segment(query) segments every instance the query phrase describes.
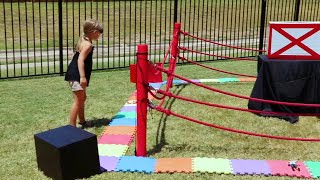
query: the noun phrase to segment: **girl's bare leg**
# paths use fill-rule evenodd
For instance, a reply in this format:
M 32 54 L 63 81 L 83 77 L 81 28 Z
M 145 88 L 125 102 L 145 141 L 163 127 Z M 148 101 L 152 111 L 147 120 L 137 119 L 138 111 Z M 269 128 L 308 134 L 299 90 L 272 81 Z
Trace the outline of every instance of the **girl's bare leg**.
M 84 92 L 81 103 L 79 107 L 78 113 L 79 121 L 81 124 L 85 122 L 85 115 L 84 111 L 85 113 L 85 107 L 84 109 L 85 105 L 86 97 L 86 92 L 84 89 L 83 93 Z
M 81 123 L 81 120 L 84 121 L 84 107 L 85 95 L 85 91 L 81 90 L 81 91 L 73 91 L 74 101 L 71 108 L 70 113 L 70 125 L 75 126 L 76 126 L 77 115 L 78 116 L 79 116 Z

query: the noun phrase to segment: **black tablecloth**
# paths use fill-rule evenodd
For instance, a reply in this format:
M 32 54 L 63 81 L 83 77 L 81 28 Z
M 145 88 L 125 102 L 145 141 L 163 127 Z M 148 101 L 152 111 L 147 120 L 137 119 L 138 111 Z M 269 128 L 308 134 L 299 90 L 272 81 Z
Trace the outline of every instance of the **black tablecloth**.
M 289 102 L 309 103 L 320 104 L 320 60 L 300 60 L 268 59 L 268 57 L 264 55 L 259 55 L 258 60 L 258 75 L 251 94 L 251 97 L 271 100 Z M 306 107 L 288 106 L 265 103 L 250 100 L 248 103 L 248 109 L 270 111 L 296 113 L 320 113 L 320 108 Z M 274 116 L 276 117 L 284 119 L 292 123 L 298 122 L 298 117 L 294 116 Z M 258 115 L 266 116 L 263 113 Z

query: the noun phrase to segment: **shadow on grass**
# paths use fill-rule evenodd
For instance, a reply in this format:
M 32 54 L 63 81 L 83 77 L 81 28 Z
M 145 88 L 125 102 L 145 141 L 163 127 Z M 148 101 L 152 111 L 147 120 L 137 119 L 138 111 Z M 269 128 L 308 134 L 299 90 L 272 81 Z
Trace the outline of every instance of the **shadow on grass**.
M 163 113 L 161 116 L 161 117 L 158 124 L 156 140 L 156 145 L 153 146 L 152 149 L 147 152 L 147 154 L 148 156 L 156 154 L 160 152 L 165 145 L 168 145 L 165 138 L 166 123 L 168 116 L 165 116 L 167 115 Z M 178 85 L 174 86 L 175 88 L 172 93 L 178 95 L 186 86 L 186 84 L 181 84 L 183 85 Z M 170 98 L 167 102 L 163 108 L 166 109 L 170 110 L 176 99 L 172 98 Z
M 86 121 L 90 124 L 92 125 L 89 127 L 85 127 L 85 129 L 94 127 L 96 128 L 100 127 L 107 126 L 112 122 L 112 120 L 108 118 L 103 118 L 97 119 L 99 118 L 94 118 L 91 120 Z

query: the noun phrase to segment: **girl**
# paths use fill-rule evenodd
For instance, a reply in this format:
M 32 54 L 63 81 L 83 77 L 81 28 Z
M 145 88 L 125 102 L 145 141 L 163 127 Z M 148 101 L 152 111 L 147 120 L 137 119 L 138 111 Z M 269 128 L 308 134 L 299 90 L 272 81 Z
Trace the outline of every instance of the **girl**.
M 94 47 L 92 45 L 92 41 L 97 40 L 103 32 L 102 25 L 98 21 L 91 19 L 85 21 L 83 25 L 83 33 L 80 37 L 78 42 L 76 46 L 76 51 L 71 62 L 68 67 L 65 77 L 65 79 L 69 84 L 73 93 L 74 101 L 71 108 L 70 115 L 70 125 L 76 126 L 77 116 L 79 119 L 79 123 L 83 128 L 93 126 L 85 120 L 84 111 L 84 106 L 86 98 L 86 88 L 89 84 L 92 68 L 92 56 Z

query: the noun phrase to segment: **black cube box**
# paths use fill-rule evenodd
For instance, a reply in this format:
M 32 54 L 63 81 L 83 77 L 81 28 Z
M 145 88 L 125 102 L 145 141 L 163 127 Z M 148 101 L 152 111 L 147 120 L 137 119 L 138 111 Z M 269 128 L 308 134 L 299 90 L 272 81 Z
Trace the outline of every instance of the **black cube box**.
M 38 168 L 43 171 L 45 175 L 54 179 L 65 180 L 80 178 L 85 178 L 100 173 L 100 167 L 97 143 L 97 137 L 96 135 L 81 129 L 75 127 L 70 125 L 65 126 L 39 133 L 34 135 Z

